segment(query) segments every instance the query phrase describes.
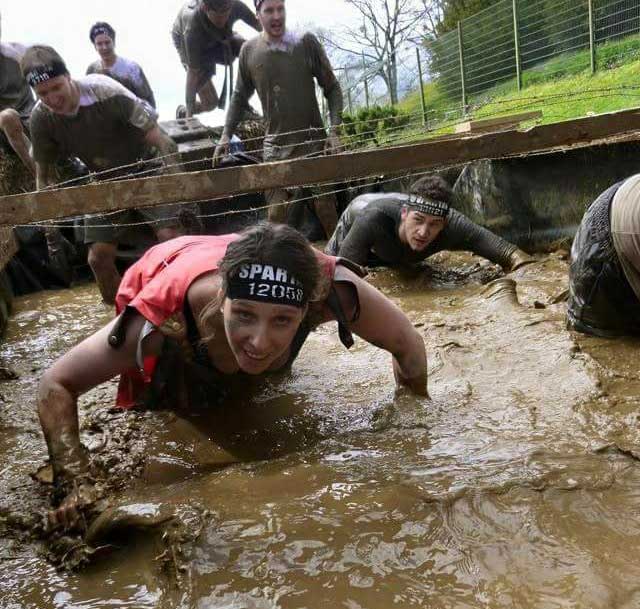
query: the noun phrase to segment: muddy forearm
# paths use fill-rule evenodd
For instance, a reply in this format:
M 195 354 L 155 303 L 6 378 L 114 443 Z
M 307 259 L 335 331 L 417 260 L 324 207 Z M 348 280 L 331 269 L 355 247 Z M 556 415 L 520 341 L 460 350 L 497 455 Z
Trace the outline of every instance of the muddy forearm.
M 324 93 L 327 99 L 329 112 L 330 124 L 333 129 L 342 123 L 343 101 L 343 96 L 341 87 L 338 81 L 336 80 L 332 87 Z
M 451 217 L 443 235 L 441 249 L 458 250 L 466 250 L 483 257 L 505 268 L 509 268 L 511 263 L 511 256 L 517 248 L 511 243 L 485 228 L 476 224 L 463 215 L 452 211 Z
M 49 379 L 45 376 L 39 387 L 38 404 L 38 414 L 48 448 L 56 486 L 65 486 L 82 477 L 88 473 L 88 462 L 85 451 L 80 442 L 77 409 L 77 398 L 60 383 Z
M 145 134 L 145 139 L 148 144 L 157 148 L 159 152 L 165 167 L 165 173 L 174 173 L 180 171 L 180 156 L 178 153 L 178 148 L 175 142 L 161 130 L 159 126 L 156 126 Z
M 414 331 L 412 336 L 406 340 L 406 348 L 399 352 L 393 354 L 393 368 L 397 384 L 401 386 L 406 386 L 419 395 L 428 396 L 427 381 L 427 364 L 426 351 L 423 340 L 418 333 Z

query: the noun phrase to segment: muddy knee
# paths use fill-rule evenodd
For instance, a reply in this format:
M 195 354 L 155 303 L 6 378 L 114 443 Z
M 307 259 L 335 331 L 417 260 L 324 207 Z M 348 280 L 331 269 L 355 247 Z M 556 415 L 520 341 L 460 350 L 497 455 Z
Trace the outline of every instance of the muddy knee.
M 94 243 L 89 247 L 88 258 L 88 263 L 92 270 L 98 275 L 102 273 L 112 271 L 115 267 L 116 247 L 114 244 L 106 243 Z
M 0 112 L 0 128 L 6 133 L 8 138 L 16 138 L 21 136 L 24 132 L 20 116 L 16 110 L 8 109 Z

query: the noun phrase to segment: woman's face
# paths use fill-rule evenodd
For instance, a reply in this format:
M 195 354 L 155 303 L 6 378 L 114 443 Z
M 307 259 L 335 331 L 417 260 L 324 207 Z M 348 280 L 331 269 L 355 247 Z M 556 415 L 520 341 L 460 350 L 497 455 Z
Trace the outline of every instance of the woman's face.
M 259 374 L 267 370 L 287 352 L 306 312 L 306 307 L 303 309 L 288 305 L 265 303 L 249 300 L 224 298 L 223 309 L 224 326 L 228 342 L 241 370 L 250 374 Z

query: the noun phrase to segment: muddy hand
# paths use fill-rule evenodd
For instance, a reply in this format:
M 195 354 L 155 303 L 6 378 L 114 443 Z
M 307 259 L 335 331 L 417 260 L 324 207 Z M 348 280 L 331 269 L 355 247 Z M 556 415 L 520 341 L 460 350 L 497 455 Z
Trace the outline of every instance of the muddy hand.
M 223 157 L 227 156 L 229 153 L 229 137 L 224 134 L 220 138 L 218 144 L 215 149 L 213 157 L 213 167 L 215 167 L 219 164 Z
M 325 154 L 337 154 L 343 151 L 342 143 L 338 134 L 333 128 L 330 132 L 325 144 Z
M 97 494 L 93 485 L 86 483 L 82 483 L 70 492 L 60 505 L 59 507 L 48 512 L 48 527 L 50 531 L 61 529 L 65 531 L 78 530 L 82 530 L 86 529 L 86 523 L 84 515 L 84 509 L 95 502 Z

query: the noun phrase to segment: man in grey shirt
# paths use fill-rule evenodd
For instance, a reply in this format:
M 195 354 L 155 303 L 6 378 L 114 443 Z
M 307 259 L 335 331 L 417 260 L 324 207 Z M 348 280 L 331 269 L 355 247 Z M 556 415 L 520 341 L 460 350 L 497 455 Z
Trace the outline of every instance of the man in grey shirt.
M 533 260 L 525 252 L 488 230 L 474 223 L 462 214 L 450 208 L 451 190 L 445 180 L 437 176 L 428 176 L 417 181 L 411 186 L 409 194 L 397 193 L 378 193 L 361 195 L 353 200 L 342 215 L 335 232 L 325 248 L 326 253 L 342 257 L 364 266 L 386 265 L 391 266 L 406 266 L 418 263 L 441 250 L 463 250 L 470 251 L 500 265 L 506 270 L 513 270 Z
M 119 82 L 141 99 L 146 100 L 154 109 L 156 106 L 155 97 L 145 74 L 140 65 L 134 61 L 117 55 L 115 49 L 116 33 L 112 26 L 105 22 L 97 22 L 90 29 L 90 39 L 101 58 L 89 65 L 85 74 L 104 74 Z
M 214 155 L 214 162 L 228 152 L 230 139 L 241 119 L 243 109 L 254 92 L 258 92 L 267 126 L 263 156 L 265 161 L 274 161 L 304 157 L 338 151 L 340 144 L 338 134 L 343 105 L 342 92 L 323 47 L 313 33 L 298 34 L 286 29 L 285 0 L 255 0 L 257 15 L 263 29 L 262 34 L 245 43 L 240 54 L 238 78 L 223 132 Z M 279 189 L 266 193 L 271 221 L 286 223 L 289 219 L 289 201 L 298 198 L 299 191 Z M 328 238 L 334 230 L 337 220 L 335 195 L 325 194 L 321 188 L 313 207 Z M 331 125 L 328 137 L 317 102 L 315 84 L 316 79 L 328 101 Z

